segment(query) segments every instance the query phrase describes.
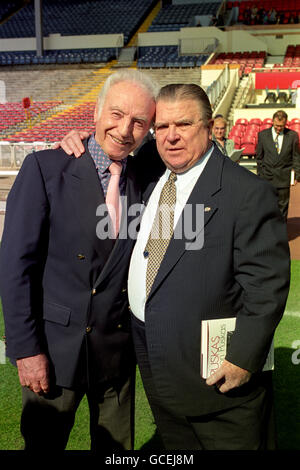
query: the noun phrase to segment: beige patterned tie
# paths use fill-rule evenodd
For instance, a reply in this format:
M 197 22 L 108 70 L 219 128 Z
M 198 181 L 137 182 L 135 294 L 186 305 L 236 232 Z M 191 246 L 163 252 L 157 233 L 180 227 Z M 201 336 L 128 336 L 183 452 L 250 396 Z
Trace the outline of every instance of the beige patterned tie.
M 148 256 L 148 260 L 146 276 L 146 298 L 149 295 L 155 278 L 168 246 L 174 230 L 174 211 L 176 200 L 176 189 L 175 182 L 177 178 L 176 174 L 171 172 L 167 181 L 164 185 L 162 189 L 157 210 L 153 224 L 145 250 L 144 255 Z
M 106 199 L 106 203 L 110 217 L 112 222 L 113 232 L 112 237 L 116 239 L 118 235 L 121 216 L 121 206 L 119 186 L 121 171 L 122 173 L 122 166 L 121 162 L 114 162 L 109 166 L 109 170 L 111 174 L 107 190 Z
M 279 136 L 277 133 L 274 141 L 275 145 L 275 149 L 276 148 L 278 155 L 279 153 Z

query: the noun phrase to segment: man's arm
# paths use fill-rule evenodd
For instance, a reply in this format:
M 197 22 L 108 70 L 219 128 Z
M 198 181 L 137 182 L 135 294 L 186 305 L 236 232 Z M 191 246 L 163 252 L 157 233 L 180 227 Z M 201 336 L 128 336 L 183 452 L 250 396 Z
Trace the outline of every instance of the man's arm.
M 60 143 L 55 144 L 53 148 L 56 149 L 60 147 L 69 155 L 73 155 L 77 158 L 81 156 L 85 151 L 82 141 L 87 138 L 91 135 L 86 131 L 82 131 L 74 129 L 64 136 L 64 137 Z
M 7 355 L 17 363 L 20 380 L 21 384 L 28 386 L 37 392 L 48 390 L 48 362 L 43 350 L 43 340 L 40 336 L 40 327 L 42 308 L 38 300 L 41 294 L 42 270 L 45 254 L 45 248 L 43 238 L 47 239 L 47 222 L 49 209 L 43 180 L 37 160 L 34 155 L 30 155 L 25 160 L 8 197 L 4 229 L 1 243 L 0 258 L 0 290 L 3 308 L 7 346 Z
M 250 379 L 251 373 L 258 372 L 264 365 L 275 330 L 283 314 L 288 293 L 290 276 L 290 264 L 289 251 L 286 228 L 278 210 L 277 201 L 272 186 L 267 184 L 254 185 L 251 190 L 246 192 L 240 210 L 236 225 L 233 256 L 236 282 L 241 286 L 243 305 L 237 315 L 236 326 L 225 361 L 214 375 L 207 380 L 208 385 L 218 384 L 220 392 L 226 392 L 233 388 L 244 384 Z

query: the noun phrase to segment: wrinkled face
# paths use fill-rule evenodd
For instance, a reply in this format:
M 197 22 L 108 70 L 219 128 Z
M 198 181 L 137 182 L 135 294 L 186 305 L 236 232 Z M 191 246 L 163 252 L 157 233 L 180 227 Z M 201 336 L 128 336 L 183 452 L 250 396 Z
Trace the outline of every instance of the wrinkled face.
M 211 121 L 207 125 L 202 118 L 202 111 L 198 103 L 191 99 L 180 99 L 175 101 L 161 100 L 157 101 L 155 128 L 157 148 L 160 155 L 166 166 L 172 171 L 176 173 L 181 173 L 187 170 L 195 164 L 205 153 L 211 145 L 211 141 L 209 137 L 211 130 Z
M 273 126 L 275 130 L 276 133 L 279 134 L 284 130 L 286 123 L 286 119 L 280 120 L 278 118 L 274 118 L 273 121 Z
M 155 111 L 155 103 L 149 93 L 136 84 L 124 81 L 111 86 L 107 93 L 99 119 L 97 105 L 95 110 L 94 119 L 96 126 L 95 139 L 112 160 L 120 160 L 124 158 L 137 147 L 138 147 L 149 130 Z
M 226 127 L 225 123 L 221 120 L 215 120 L 213 125 L 213 129 L 212 130 L 214 135 L 217 140 L 223 140 L 225 136 L 226 128 Z

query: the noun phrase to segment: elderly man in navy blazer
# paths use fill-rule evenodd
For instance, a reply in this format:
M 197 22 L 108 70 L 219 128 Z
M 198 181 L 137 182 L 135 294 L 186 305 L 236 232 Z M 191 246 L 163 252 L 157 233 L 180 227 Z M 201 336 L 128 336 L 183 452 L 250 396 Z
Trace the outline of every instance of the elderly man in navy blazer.
M 130 330 L 127 293 L 127 272 L 133 241 L 128 235 L 114 238 L 98 233 L 103 219 L 110 220 L 106 212 L 101 215 L 97 208 L 104 207 L 109 184 L 109 166 L 116 162 L 121 171 L 119 193 L 127 197 L 128 206 L 140 202 L 141 195 L 133 173 L 133 160 L 128 155 L 140 144 L 150 128 L 155 110 L 155 88 L 149 79 L 135 70 L 115 73 L 108 79 L 101 91 L 95 111 L 96 133 L 84 142 L 85 152 L 82 158 L 68 157 L 62 149 L 44 151 L 31 154 L 25 160 L 8 197 L 7 208 L 0 258 L 0 287 L 4 314 L 8 357 L 16 363 L 23 392 L 23 407 L 21 428 L 25 441 L 25 449 L 29 451 L 64 450 L 74 422 L 76 409 L 86 393 L 90 408 L 91 449 L 106 451 L 132 448 L 132 400 L 131 379 L 135 366 Z M 122 223 L 131 222 L 125 209 L 122 213 Z
M 288 117 L 285 111 L 280 110 L 273 114 L 273 126 L 258 133 L 258 141 L 256 149 L 257 169 L 258 175 L 262 178 L 268 181 L 276 188 L 279 208 L 285 220 L 287 220 L 290 195 L 291 171 L 295 170 L 295 183 L 300 179 L 300 159 L 299 138 L 296 132 L 286 127 L 286 123 Z

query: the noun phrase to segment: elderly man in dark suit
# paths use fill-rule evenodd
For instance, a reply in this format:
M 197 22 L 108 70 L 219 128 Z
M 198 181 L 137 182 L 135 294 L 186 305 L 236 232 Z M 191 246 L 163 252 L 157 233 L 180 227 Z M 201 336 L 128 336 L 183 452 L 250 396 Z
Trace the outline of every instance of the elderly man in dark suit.
M 129 236 L 118 237 L 121 218 L 125 226 L 130 220 L 125 208 L 120 209 L 120 195 L 126 195 L 128 206 L 141 201 L 141 195 L 133 174 L 132 158 L 126 158 L 142 141 L 149 129 L 155 112 L 155 88 L 148 78 L 136 71 L 126 71 L 114 74 L 108 79 L 101 91 L 95 111 L 96 133 L 84 142 L 85 152 L 81 159 L 69 158 L 62 149 L 34 153 L 26 158 L 9 195 L 0 258 L 0 287 L 4 313 L 8 357 L 16 363 L 23 392 L 23 408 L 21 428 L 25 441 L 25 450 L 32 451 L 50 450 L 55 451 L 64 449 L 74 422 L 76 409 L 85 393 L 88 399 L 90 408 L 91 449 L 108 451 L 132 448 L 132 406 L 131 379 L 135 366 L 131 337 L 126 284 L 128 267 L 133 241 Z M 108 225 L 107 231 L 100 229 Z
M 288 292 L 290 260 L 286 229 L 278 208 L 274 189 L 270 185 L 224 156 L 211 141 L 212 111 L 207 95 L 199 86 L 177 84 L 163 87 L 157 98 L 155 128 L 156 144 L 161 160 L 155 150 L 155 141 L 146 144 L 138 154 L 139 178 L 146 206 L 130 264 L 128 284 L 129 301 L 132 312 L 132 330 L 137 358 L 146 393 L 160 434 L 166 449 L 247 450 L 275 448 L 275 436 L 273 423 L 272 372 L 261 372 L 274 334 L 283 313 Z M 236 326 L 225 360 L 217 371 L 206 380 L 201 377 L 200 366 L 201 320 L 236 317 Z
M 273 115 L 273 126 L 258 133 L 258 141 L 256 149 L 257 169 L 258 175 L 262 178 L 268 181 L 276 188 L 279 208 L 285 220 L 287 220 L 290 193 L 291 175 L 292 168 L 295 170 L 295 181 L 300 180 L 300 154 L 298 134 L 293 130 L 286 128 L 286 124 L 288 116 L 284 111 L 280 110 Z
M 157 97 L 155 130 L 157 149 L 165 165 L 152 179 L 144 193 L 146 207 L 129 269 L 129 299 L 133 320 L 133 335 L 137 357 L 147 396 L 166 449 L 240 450 L 271 449 L 276 446 L 273 425 L 271 372 L 262 372 L 274 332 L 283 313 L 289 286 L 289 250 L 285 225 L 279 212 L 274 190 L 270 185 L 224 156 L 210 140 L 211 124 L 211 107 L 205 92 L 196 85 L 177 85 L 163 87 Z M 236 325 L 226 357 L 219 369 L 205 381 L 200 375 L 201 320 L 236 317 Z M 159 217 L 160 207 L 170 204 L 173 208 L 173 217 Z M 197 209 L 202 205 L 203 224 L 200 215 L 197 222 Z M 162 235 L 156 226 L 162 225 Z M 169 231 L 167 218 L 171 220 Z

